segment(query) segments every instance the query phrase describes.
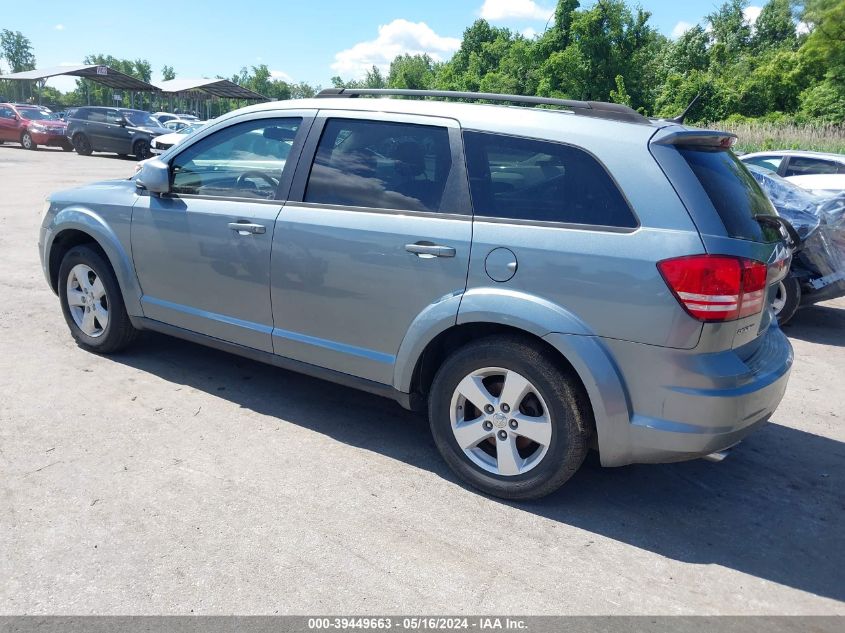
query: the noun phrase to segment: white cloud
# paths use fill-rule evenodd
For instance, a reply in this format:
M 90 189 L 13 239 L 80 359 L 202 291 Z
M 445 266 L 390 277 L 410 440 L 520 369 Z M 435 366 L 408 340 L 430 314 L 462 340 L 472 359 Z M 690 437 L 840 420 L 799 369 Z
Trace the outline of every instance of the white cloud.
M 554 9 L 542 7 L 532 0 L 485 0 L 480 12 L 480 16 L 485 19 L 491 21 L 500 21 L 512 19 L 549 20 L 554 14 Z
M 54 29 L 58 31 L 63 31 L 65 28 L 63 24 L 58 24 L 54 26 Z
M 337 53 L 331 68 L 342 77 L 362 78 L 374 65 L 386 72 L 395 57 L 404 54 L 427 54 L 437 61 L 441 61 L 456 51 L 460 45 L 460 39 L 440 36 L 424 22 L 415 23 L 402 19 L 396 19 L 388 24 L 379 26 L 377 39 L 361 42 L 350 48 Z
M 535 29 L 531 27 L 527 27 L 521 32 L 522 36 L 528 39 L 533 39 L 537 37 L 538 33 Z
M 270 70 L 270 77 L 275 80 L 279 80 L 284 81 L 290 83 L 294 80 L 286 73 L 280 70 Z
M 671 39 L 676 39 L 680 38 L 683 34 L 694 26 L 694 25 L 688 22 L 683 21 L 679 21 L 672 30 L 671 35 Z
M 743 11 L 743 15 L 747 23 L 751 25 L 754 25 L 762 10 L 762 7 L 756 6 L 747 6 Z

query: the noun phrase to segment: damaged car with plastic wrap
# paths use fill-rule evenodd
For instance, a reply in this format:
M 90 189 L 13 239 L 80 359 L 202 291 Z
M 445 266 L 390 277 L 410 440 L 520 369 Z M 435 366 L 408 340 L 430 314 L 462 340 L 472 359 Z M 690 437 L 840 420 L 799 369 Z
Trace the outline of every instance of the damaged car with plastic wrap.
M 793 255 L 790 274 L 779 283 L 773 309 L 781 325 L 786 324 L 801 307 L 845 296 L 845 192 L 832 195 L 820 195 L 814 194 L 788 181 L 769 170 L 753 165 L 747 165 L 748 169 L 772 202 L 779 215 L 793 227 L 799 239 Z

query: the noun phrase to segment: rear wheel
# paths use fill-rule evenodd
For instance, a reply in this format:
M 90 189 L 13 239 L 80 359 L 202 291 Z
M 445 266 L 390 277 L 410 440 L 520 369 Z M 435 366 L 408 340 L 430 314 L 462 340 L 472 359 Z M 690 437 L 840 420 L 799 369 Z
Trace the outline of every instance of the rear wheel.
M 25 131 L 21 136 L 21 145 L 24 149 L 31 150 L 37 150 L 37 145 L 29 132 Z
M 108 354 L 120 351 L 133 342 L 138 332 L 132 325 L 127 314 L 118 283 L 111 267 L 98 252 L 87 246 L 78 246 L 68 251 L 61 263 L 59 273 L 59 292 L 63 314 L 73 337 L 80 346 L 89 351 L 102 354 Z
M 453 471 L 471 485 L 488 494 L 509 499 L 530 499 L 545 496 L 564 484 L 579 468 L 588 450 L 591 415 L 589 404 L 579 382 L 542 348 L 516 337 L 490 337 L 466 345 L 447 359 L 436 375 L 429 399 L 430 426 L 437 447 Z
M 780 326 L 786 325 L 795 315 L 800 305 L 801 297 L 801 289 L 799 281 L 794 276 L 787 276 L 778 285 L 775 298 L 771 306 Z
M 78 154 L 85 156 L 91 155 L 93 149 L 89 139 L 83 134 L 79 133 L 74 136 L 72 140 L 74 148 Z

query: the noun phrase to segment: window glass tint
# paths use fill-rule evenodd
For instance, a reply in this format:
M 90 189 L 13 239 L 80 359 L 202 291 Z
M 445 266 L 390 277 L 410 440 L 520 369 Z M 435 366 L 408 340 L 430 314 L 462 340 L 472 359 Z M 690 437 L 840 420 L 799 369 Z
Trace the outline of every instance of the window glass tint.
M 782 157 L 770 156 L 762 156 L 758 157 L 754 157 L 744 160 L 743 162 L 764 168 L 774 172 L 777 172 L 782 161 Z
M 748 171 L 730 150 L 719 149 L 682 147 L 678 149 L 701 184 L 721 219 L 729 236 L 742 239 L 771 242 L 779 240 L 780 236 L 777 230 L 768 226 L 763 227 L 754 218 L 759 215 L 775 215 L 771 202 Z
M 451 154 L 447 128 L 409 124 L 340 119 L 328 120 L 321 137 L 305 194 L 305 202 L 376 208 L 426 211 L 440 211 L 451 167 Z
M 479 216 L 632 228 L 637 227 L 637 221 L 618 188 L 598 161 L 586 152 L 563 144 L 484 133 L 466 132 L 464 136 L 474 213 Z
M 4 107 L 0 107 L 0 118 L 9 118 L 9 119 L 13 118 L 14 114 L 14 112 L 10 109 L 12 108 Z
M 792 176 L 822 174 L 828 174 L 845 173 L 845 170 L 840 169 L 841 165 L 834 161 L 825 160 L 807 157 L 792 156 L 789 160 L 785 174 L 785 176 Z
M 273 199 L 290 151 L 302 118 L 285 118 L 281 119 L 260 119 L 233 125 L 203 139 L 180 153 L 171 162 L 172 191 L 177 193 L 229 197 Z

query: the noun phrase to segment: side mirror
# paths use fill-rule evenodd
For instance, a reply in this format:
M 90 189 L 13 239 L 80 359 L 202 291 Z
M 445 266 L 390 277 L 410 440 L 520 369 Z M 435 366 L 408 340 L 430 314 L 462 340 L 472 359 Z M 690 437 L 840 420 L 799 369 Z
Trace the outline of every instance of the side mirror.
M 136 187 L 140 188 L 155 194 L 165 194 L 170 192 L 170 183 L 169 166 L 164 162 L 157 158 L 152 158 L 143 162 L 136 176 Z

